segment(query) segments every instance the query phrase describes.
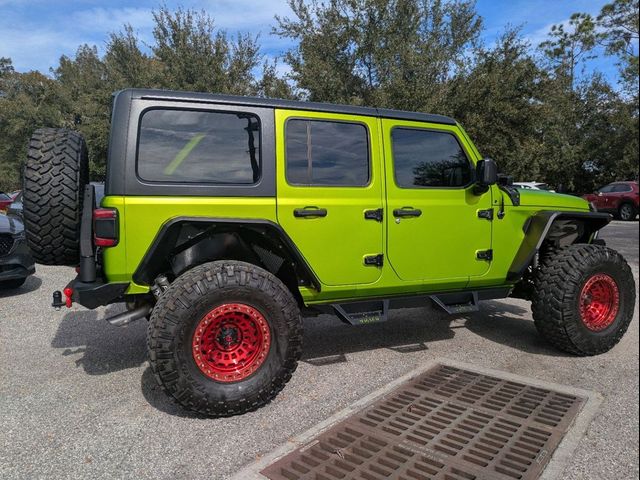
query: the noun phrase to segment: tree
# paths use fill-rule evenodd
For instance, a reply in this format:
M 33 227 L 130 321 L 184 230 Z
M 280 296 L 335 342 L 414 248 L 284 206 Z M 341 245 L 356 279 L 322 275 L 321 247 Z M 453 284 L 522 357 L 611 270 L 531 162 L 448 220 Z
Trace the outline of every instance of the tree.
M 153 12 L 155 24 L 153 32 L 155 43 L 152 47 L 153 54 L 161 66 L 160 83 L 162 87 L 186 90 L 247 95 L 256 93 L 257 88 L 252 70 L 259 65 L 260 56 L 257 40 L 248 34 L 238 34 L 235 40 L 230 40 L 225 31 L 215 29 L 214 21 L 205 11 L 197 12 L 180 8 L 173 13 L 165 7 Z
M 0 190 L 12 190 L 19 187 L 20 179 L 19 173 L 26 156 L 27 140 L 35 129 L 42 127 L 53 127 L 65 125 L 65 118 L 62 111 L 66 108 L 57 82 L 37 72 L 19 73 L 15 72 L 9 59 L 4 59 L 4 64 L 0 77 L 0 138 Z
M 482 20 L 476 14 L 473 1 L 467 0 L 440 1 L 400 0 L 334 0 L 327 4 L 297 0 L 288 0 L 295 19 L 276 17 L 275 34 L 295 40 L 298 44 L 285 54 L 285 61 L 292 69 L 291 77 L 308 100 L 358 104 L 413 110 L 438 110 L 447 87 L 447 80 L 463 65 L 467 50 L 477 42 Z
M 111 94 L 114 89 L 108 80 L 106 66 L 99 56 L 95 46 L 83 45 L 78 48 L 74 59 L 62 55 L 59 65 L 53 72 L 55 78 L 58 82 L 68 110 L 64 112 L 67 124 L 71 124 L 82 133 L 87 143 L 89 153 L 91 177 L 95 180 L 103 180 L 105 175 L 105 162 L 107 150 L 110 116 L 110 110 Z
M 640 36 L 640 17 L 638 0 L 616 0 L 612 3 L 604 5 L 597 19 L 601 29 L 600 40 L 605 46 L 606 54 L 618 56 L 620 60 L 619 64 L 621 76 L 621 81 L 626 91 L 634 100 L 638 104 L 639 57 L 637 47 Z
M 582 13 L 573 13 L 566 27 L 562 24 L 553 25 L 549 34 L 550 39 L 543 42 L 540 46 L 547 58 L 557 78 L 564 83 L 565 88 L 572 90 L 576 79 L 576 71 L 580 64 L 592 58 L 591 52 L 596 45 L 597 37 L 595 29 L 596 25 L 591 15 Z
M 523 180 L 539 178 L 546 159 L 541 155 L 543 147 L 539 134 L 544 127 L 544 121 L 541 116 L 543 102 L 541 85 L 546 75 L 536 64 L 530 52 L 529 44 L 522 40 L 518 29 L 509 29 L 500 37 L 492 48 L 480 47 L 474 51 L 474 61 L 467 70 L 463 71 L 452 80 L 449 94 L 447 111 L 465 126 L 482 154 L 497 160 L 501 170 Z

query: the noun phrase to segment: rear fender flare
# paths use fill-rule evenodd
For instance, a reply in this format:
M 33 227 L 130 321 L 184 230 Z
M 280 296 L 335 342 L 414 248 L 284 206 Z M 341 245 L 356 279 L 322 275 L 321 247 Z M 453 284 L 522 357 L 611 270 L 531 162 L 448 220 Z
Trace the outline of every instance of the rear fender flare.
M 241 260 L 267 267 L 272 263 L 267 258 L 271 252 L 291 266 L 298 286 L 308 286 L 319 291 L 321 285 L 317 277 L 293 242 L 280 225 L 267 220 L 249 219 L 194 217 L 175 217 L 163 224 L 134 273 L 133 280 L 139 285 L 152 285 L 158 275 L 168 272 L 178 275 L 187 269 L 207 261 L 227 259 Z M 254 247 L 261 247 L 265 252 Z

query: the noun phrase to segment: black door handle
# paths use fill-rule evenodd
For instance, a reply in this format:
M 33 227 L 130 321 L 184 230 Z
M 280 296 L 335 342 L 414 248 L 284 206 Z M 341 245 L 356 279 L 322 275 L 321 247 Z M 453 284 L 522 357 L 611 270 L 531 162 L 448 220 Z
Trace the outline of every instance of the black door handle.
M 302 208 L 294 209 L 294 217 L 298 218 L 309 217 L 327 217 L 327 210 L 323 208 L 311 207 Z
M 394 209 L 393 213 L 395 217 L 420 217 L 422 213 L 423 212 L 419 209 L 414 209 L 411 207 L 404 207 L 401 209 Z

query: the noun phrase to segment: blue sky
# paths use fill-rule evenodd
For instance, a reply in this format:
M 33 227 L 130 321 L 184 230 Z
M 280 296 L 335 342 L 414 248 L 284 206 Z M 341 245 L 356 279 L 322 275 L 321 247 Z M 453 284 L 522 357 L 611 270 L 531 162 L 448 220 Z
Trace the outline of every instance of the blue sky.
M 151 10 L 158 7 L 161 0 L 115 1 L 79 0 L 0 0 L 0 56 L 11 57 L 18 71 L 40 70 L 44 73 L 57 64 L 61 54 L 72 55 L 81 43 L 95 44 L 102 50 L 109 33 L 120 30 L 124 23 L 130 23 L 142 39 L 151 40 L 152 21 Z M 535 45 L 542 41 L 552 24 L 564 22 L 576 11 L 597 14 L 606 0 L 579 0 L 575 1 L 553 0 L 477 0 L 477 10 L 484 19 L 483 39 L 489 44 L 503 31 L 506 25 L 522 26 L 523 34 Z M 217 25 L 232 34 L 240 30 L 259 34 L 264 56 L 274 57 L 286 50 L 291 43 L 270 34 L 274 14 L 288 15 L 290 11 L 284 0 L 166 0 L 166 4 L 170 9 L 180 5 L 185 7 L 205 10 L 214 17 Z M 610 79 L 615 79 L 614 59 L 601 59 L 591 64 L 588 68 L 600 70 Z

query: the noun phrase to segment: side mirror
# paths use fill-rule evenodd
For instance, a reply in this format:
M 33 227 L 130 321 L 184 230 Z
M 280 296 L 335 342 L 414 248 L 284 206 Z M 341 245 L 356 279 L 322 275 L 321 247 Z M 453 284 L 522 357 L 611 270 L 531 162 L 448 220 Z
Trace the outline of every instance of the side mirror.
M 493 159 L 486 158 L 478 162 L 476 166 L 476 184 L 473 191 L 477 194 L 481 194 L 486 192 L 490 186 L 496 184 L 498 181 L 498 168 L 496 163 Z
M 597 196 L 601 196 L 604 194 L 600 191 L 597 191 L 595 192 Z

